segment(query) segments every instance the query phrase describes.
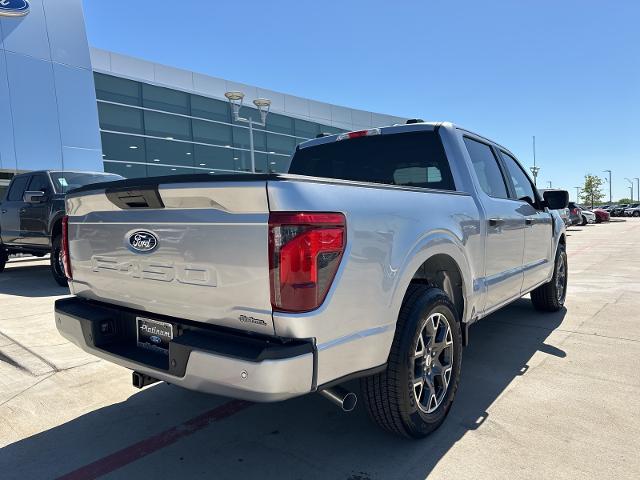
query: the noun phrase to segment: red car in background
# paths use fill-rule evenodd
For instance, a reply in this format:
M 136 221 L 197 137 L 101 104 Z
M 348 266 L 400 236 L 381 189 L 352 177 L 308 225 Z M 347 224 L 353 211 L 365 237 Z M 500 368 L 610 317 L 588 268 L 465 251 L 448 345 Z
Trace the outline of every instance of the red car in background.
M 610 213 L 605 210 L 600 208 L 596 208 L 592 210 L 593 212 L 596 216 L 596 223 L 609 222 L 610 220 Z

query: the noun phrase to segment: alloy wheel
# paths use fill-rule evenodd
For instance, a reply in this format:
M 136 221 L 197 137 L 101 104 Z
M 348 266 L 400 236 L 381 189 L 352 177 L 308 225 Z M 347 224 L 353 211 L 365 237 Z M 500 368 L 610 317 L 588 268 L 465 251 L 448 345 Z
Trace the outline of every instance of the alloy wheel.
M 440 406 L 446 395 L 450 382 L 453 365 L 454 350 L 453 345 L 453 336 L 449 321 L 443 313 L 433 313 L 426 320 L 419 332 L 413 358 L 414 367 L 413 372 L 413 388 L 415 400 L 420 410 L 426 413 L 432 413 Z
M 566 275 L 566 261 L 564 255 L 560 254 L 556 262 L 556 277 L 555 281 L 556 285 L 556 297 L 559 302 L 563 302 L 565 293 L 567 280 Z

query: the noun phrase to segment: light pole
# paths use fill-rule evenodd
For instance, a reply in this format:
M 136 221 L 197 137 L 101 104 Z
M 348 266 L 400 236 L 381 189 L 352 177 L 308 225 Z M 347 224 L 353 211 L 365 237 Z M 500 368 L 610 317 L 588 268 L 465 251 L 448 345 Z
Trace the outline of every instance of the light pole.
M 530 169 L 532 173 L 534 181 L 534 185 L 538 186 L 537 185 L 537 177 L 540 170 L 540 169 L 541 168 L 536 166 L 536 161 L 535 140 L 535 136 L 533 136 L 533 165 Z
M 637 186 L 636 193 L 638 197 L 638 201 L 640 202 L 640 178 L 638 177 L 636 177 L 633 179 L 637 181 Z
M 609 181 L 609 194 L 610 192 L 609 199 L 609 203 L 612 204 L 612 184 L 611 179 L 612 171 L 610 170 L 605 170 L 602 172 L 608 172 L 609 176 L 608 183 Z
M 240 117 L 240 109 L 242 106 L 245 95 L 243 92 L 235 91 L 225 92 L 225 96 L 229 101 L 231 106 L 234 122 L 241 122 L 249 124 L 250 153 L 251 161 L 251 172 L 256 173 L 253 127 L 254 124 L 259 126 L 266 127 L 266 117 L 270 110 L 271 100 L 263 98 L 258 98 L 252 101 L 253 103 L 259 111 L 261 120 L 259 122 L 254 120 L 251 117 L 247 118 Z
M 576 188 L 576 203 L 580 203 L 579 197 L 579 193 L 581 189 L 581 187 L 577 186 L 573 188 Z
M 633 191 L 633 181 L 628 178 L 625 177 L 625 181 L 626 179 L 629 183 L 630 185 L 629 189 L 630 188 L 631 195 L 630 197 L 632 202 L 634 198 Z
M 550 190 L 552 187 L 552 181 L 547 181 L 549 188 Z

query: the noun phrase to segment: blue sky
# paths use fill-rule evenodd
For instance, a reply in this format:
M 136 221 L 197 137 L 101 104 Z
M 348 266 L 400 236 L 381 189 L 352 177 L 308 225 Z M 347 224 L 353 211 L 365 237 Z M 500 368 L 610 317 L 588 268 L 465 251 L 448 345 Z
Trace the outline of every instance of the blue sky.
M 640 177 L 640 1 L 548 0 L 527 1 L 511 0 L 435 0 L 310 2 L 302 0 L 248 1 L 84 0 L 89 43 L 94 46 L 224 78 L 323 101 L 395 115 L 454 122 L 500 142 L 512 150 L 527 167 L 532 164 L 532 135 L 536 136 L 536 157 L 540 168 L 539 187 L 551 179 L 554 187 L 568 188 L 573 199 L 576 185 L 581 185 L 585 172 L 605 176 L 602 170 L 613 169 L 613 199 L 630 194 L 624 177 Z

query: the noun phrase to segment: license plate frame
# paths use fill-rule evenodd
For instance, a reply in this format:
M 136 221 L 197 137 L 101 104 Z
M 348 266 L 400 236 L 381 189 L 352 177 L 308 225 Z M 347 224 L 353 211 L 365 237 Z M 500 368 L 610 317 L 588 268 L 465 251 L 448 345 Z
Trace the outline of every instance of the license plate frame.
M 174 337 L 174 324 L 145 317 L 136 316 L 136 342 L 138 347 L 167 355 L 169 352 L 169 343 Z

